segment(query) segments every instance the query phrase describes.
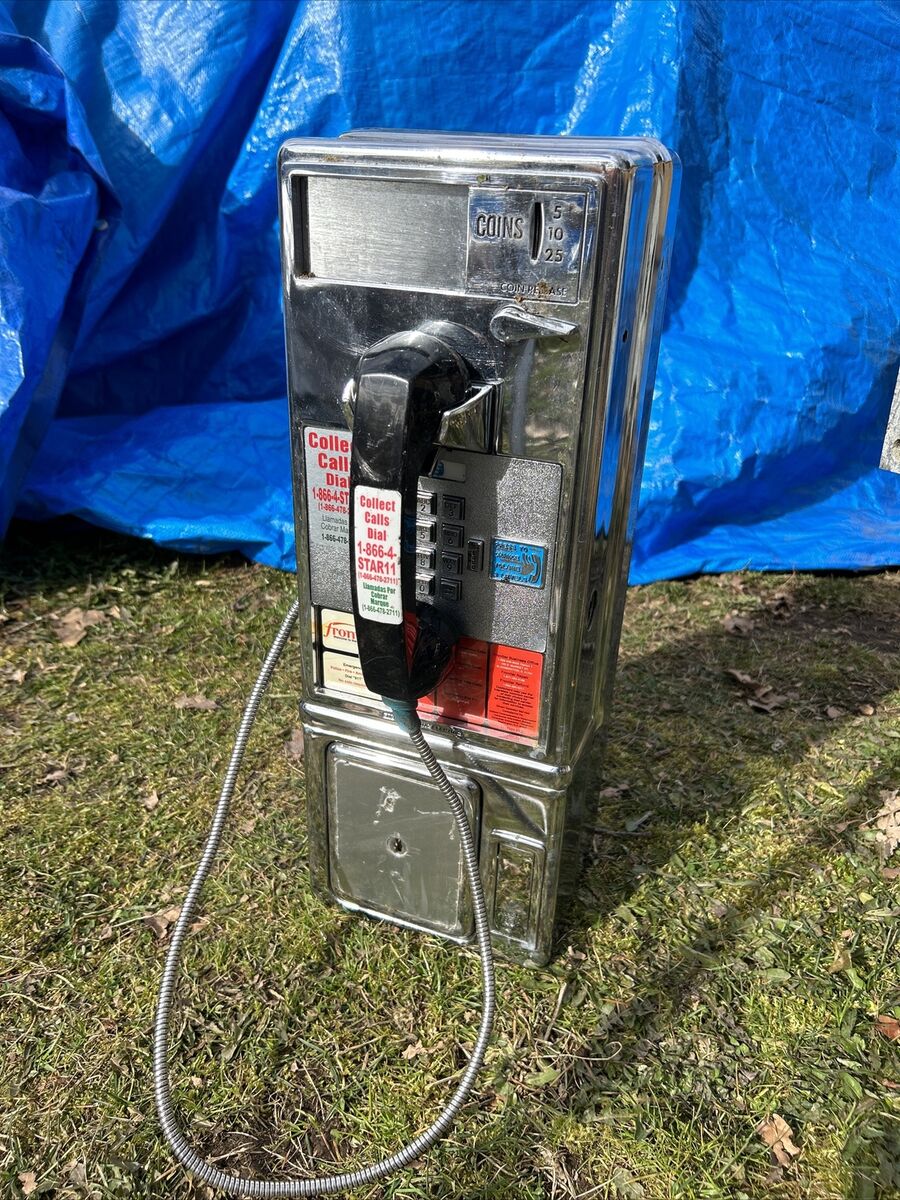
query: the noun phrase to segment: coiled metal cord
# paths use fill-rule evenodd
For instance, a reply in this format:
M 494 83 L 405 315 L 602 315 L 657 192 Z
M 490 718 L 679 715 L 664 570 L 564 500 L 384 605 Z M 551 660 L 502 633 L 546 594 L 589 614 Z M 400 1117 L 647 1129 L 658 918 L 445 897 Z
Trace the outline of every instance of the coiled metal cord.
M 458 828 L 468 882 L 471 891 L 483 981 L 482 1019 L 474 1049 L 459 1084 L 442 1112 L 425 1131 L 388 1158 L 357 1169 L 327 1176 L 281 1181 L 242 1177 L 222 1171 L 205 1161 L 187 1141 L 175 1117 L 168 1070 L 169 1030 L 172 1004 L 184 940 L 194 918 L 202 889 L 216 858 L 240 766 L 262 697 L 297 619 L 300 608 L 299 601 L 293 601 L 269 650 L 245 707 L 201 859 L 186 896 L 171 938 L 160 988 L 154 1028 L 153 1074 L 156 1105 L 161 1128 L 175 1156 L 190 1172 L 210 1186 L 235 1195 L 262 1198 L 326 1195 L 373 1183 L 413 1162 L 434 1145 L 448 1130 L 468 1096 L 482 1064 L 491 1033 L 495 1004 L 494 972 L 489 929 L 478 864 L 477 850 L 463 801 L 447 777 L 424 738 L 412 708 L 403 724 L 430 774 L 450 806 Z

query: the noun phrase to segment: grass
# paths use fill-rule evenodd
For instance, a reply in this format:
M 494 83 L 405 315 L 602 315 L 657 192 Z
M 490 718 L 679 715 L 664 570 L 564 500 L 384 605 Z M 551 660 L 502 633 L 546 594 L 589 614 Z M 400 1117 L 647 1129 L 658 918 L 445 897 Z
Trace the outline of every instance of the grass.
M 410 1172 L 355 1197 L 669 1200 L 714 1197 L 871 1198 L 900 1195 L 900 1045 L 876 1029 L 877 1016 L 899 1016 L 897 857 L 882 859 L 871 819 L 900 780 L 900 575 L 859 577 L 741 575 L 633 589 L 629 598 L 601 804 L 591 858 L 549 971 L 499 967 L 499 1019 L 485 1084 L 445 1144 Z M 150 1089 L 150 1027 L 165 944 L 143 918 L 178 903 L 197 859 L 242 703 L 293 589 L 291 578 L 231 559 L 191 560 L 97 531 L 18 527 L 7 544 L 0 605 L 0 1115 L 0 1188 L 11 1196 L 188 1198 L 208 1194 L 173 1165 L 158 1136 Z M 177 1025 L 176 1091 L 195 1143 L 225 1167 L 286 1175 L 368 1160 L 388 1152 L 437 1112 L 475 1034 L 479 999 L 475 958 L 425 937 L 347 915 L 312 898 L 307 887 L 302 762 L 285 750 L 296 721 L 297 655 L 289 651 L 259 720 L 219 868 L 207 890 L 203 923 L 189 947 Z M 788 1120 L 801 1153 L 789 1168 L 774 1167 L 756 1126 L 775 1111 Z M 75 647 L 60 642 L 60 619 L 75 607 L 102 613 Z M 771 687 L 779 702 L 771 713 L 751 708 L 752 691 L 729 668 Z M 196 695 L 216 707 L 179 707 Z

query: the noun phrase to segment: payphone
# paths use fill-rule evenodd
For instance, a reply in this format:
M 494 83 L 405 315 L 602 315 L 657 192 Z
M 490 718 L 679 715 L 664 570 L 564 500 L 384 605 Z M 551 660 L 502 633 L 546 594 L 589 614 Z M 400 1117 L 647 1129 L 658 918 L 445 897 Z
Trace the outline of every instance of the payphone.
M 492 949 L 523 964 L 546 964 L 562 905 L 575 880 L 600 774 L 601 738 L 610 699 L 665 293 L 679 179 L 678 159 L 653 139 L 515 138 L 364 130 L 333 140 L 291 140 L 279 159 L 283 281 L 293 457 L 299 595 L 277 637 L 246 710 L 204 857 L 175 930 L 157 1018 L 156 1091 L 163 1128 L 181 1160 L 209 1183 L 248 1196 L 315 1195 L 373 1181 L 422 1154 L 448 1127 L 473 1083 L 489 1037 L 493 1004 Z M 446 1109 L 424 1134 L 385 1162 L 323 1180 L 247 1181 L 214 1169 L 193 1152 L 174 1121 L 166 1071 L 167 1025 L 181 943 L 213 858 L 255 709 L 295 620 L 299 630 L 311 881 L 323 898 L 349 909 L 479 947 L 486 998 L 480 1032 L 466 1072 Z

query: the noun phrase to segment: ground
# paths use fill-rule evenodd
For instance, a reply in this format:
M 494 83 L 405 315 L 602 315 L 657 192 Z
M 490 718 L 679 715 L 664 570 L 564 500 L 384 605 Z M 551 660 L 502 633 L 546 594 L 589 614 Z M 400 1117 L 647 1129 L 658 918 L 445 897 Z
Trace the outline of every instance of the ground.
M 484 1083 L 445 1144 L 410 1172 L 355 1197 L 497 1198 L 874 1198 L 900 1195 L 900 1117 L 898 935 L 900 853 L 891 854 L 889 816 L 900 782 L 900 574 L 853 577 L 737 575 L 632 589 L 629 596 L 600 808 L 584 883 L 548 971 L 499 966 L 499 1016 Z M 208 1194 L 174 1166 L 158 1135 L 150 1088 L 150 1025 L 170 921 L 198 857 L 241 705 L 294 588 L 290 577 L 229 558 L 202 561 L 77 527 L 20 528 L 8 540 L 0 598 L 0 1116 L 0 1184 L 10 1196 L 186 1198 Z M 225 1167 L 289 1174 L 380 1157 L 422 1127 L 444 1100 L 478 1026 L 477 960 L 429 938 L 344 914 L 312 897 L 306 884 L 302 754 L 295 731 L 298 658 L 293 648 L 280 668 L 257 726 L 219 865 L 188 951 L 176 1033 L 175 1088 L 196 1144 Z

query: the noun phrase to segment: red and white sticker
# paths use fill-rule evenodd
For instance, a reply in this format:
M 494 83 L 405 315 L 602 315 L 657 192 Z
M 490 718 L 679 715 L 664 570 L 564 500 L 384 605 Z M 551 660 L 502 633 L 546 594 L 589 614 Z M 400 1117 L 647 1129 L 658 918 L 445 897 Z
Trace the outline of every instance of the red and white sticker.
M 504 645 L 491 645 L 488 671 L 487 722 L 489 726 L 527 737 L 537 737 L 540 713 L 540 695 L 543 659 L 541 654 Z
M 359 615 L 375 622 L 399 625 L 403 620 L 401 578 L 401 492 L 360 485 L 354 489 L 355 576 Z
M 349 510 L 351 436 L 340 430 L 308 426 L 304 431 L 309 545 L 313 556 L 317 551 L 329 553 L 349 552 L 348 514 Z

